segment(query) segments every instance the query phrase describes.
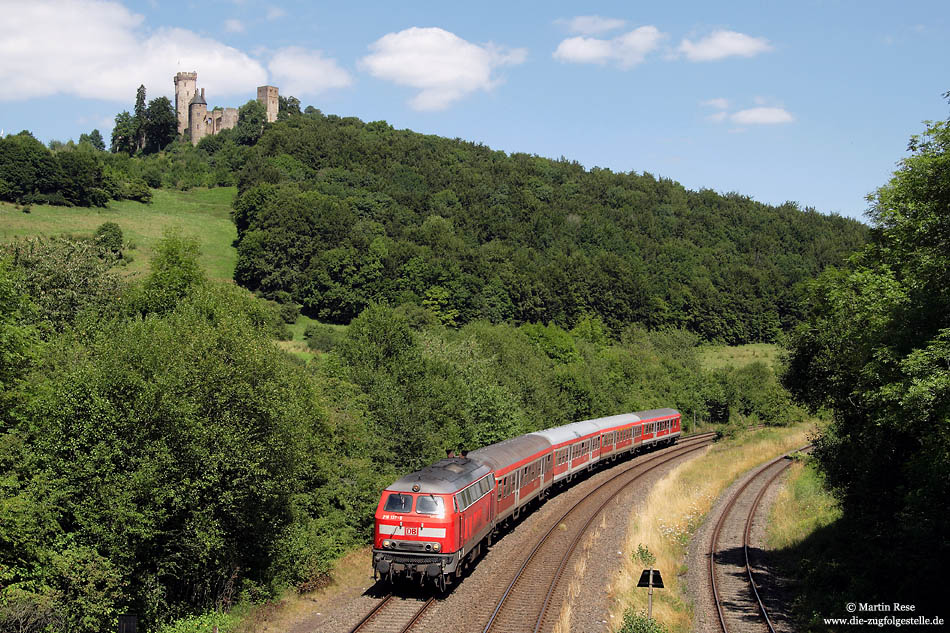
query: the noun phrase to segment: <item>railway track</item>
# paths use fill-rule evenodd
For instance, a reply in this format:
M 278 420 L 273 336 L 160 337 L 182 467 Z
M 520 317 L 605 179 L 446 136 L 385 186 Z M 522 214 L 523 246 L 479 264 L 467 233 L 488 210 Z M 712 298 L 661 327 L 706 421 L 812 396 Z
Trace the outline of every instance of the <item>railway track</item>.
M 751 530 L 760 502 L 773 483 L 791 464 L 788 453 L 765 464 L 744 482 L 730 497 L 713 530 L 708 549 L 709 580 L 716 609 L 720 630 L 724 633 L 777 632 L 765 606 L 756 580 L 750 555 Z M 808 446 L 796 450 L 805 450 Z
M 550 629 L 559 612 L 564 587 L 561 581 L 572 555 L 592 524 L 615 498 L 642 477 L 672 460 L 708 446 L 712 441 L 714 434 L 705 434 L 701 436 L 692 436 L 670 451 L 633 463 L 604 482 L 564 512 L 537 543 L 508 585 L 483 629 L 483 633 L 539 633 Z
M 407 633 L 418 623 L 424 613 L 436 602 L 435 597 L 422 598 L 402 597 L 390 593 L 381 600 L 349 633 Z

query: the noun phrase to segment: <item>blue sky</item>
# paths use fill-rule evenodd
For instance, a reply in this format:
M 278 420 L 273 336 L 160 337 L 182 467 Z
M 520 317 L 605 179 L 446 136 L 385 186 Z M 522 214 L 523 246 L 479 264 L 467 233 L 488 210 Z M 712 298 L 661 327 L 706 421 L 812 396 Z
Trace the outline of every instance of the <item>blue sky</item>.
M 861 219 L 866 195 L 885 182 L 923 120 L 946 118 L 950 108 L 941 95 L 950 89 L 946 63 L 950 56 L 950 3 L 943 1 L 653 2 L 311 2 L 228 0 L 193 2 L 77 0 L 0 0 L 0 126 L 7 134 L 28 128 L 42 141 L 70 139 L 97 127 L 108 140 L 115 113 L 132 107 L 137 86 L 144 82 L 150 98 L 173 95 L 173 74 L 195 69 L 210 106 L 239 106 L 256 95 L 255 86 L 270 83 L 329 114 L 387 121 L 395 127 L 484 143 L 496 149 L 576 160 L 585 166 L 650 173 L 677 180 L 689 188 L 735 191 L 774 205 L 787 201 Z

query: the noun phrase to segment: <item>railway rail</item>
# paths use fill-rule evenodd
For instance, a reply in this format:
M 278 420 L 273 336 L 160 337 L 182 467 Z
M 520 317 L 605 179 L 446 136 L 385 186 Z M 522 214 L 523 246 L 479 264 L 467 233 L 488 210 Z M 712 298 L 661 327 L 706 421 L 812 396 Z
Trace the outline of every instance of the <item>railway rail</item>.
M 674 449 L 633 464 L 612 476 L 564 512 L 537 543 L 509 584 L 483 629 L 483 633 L 512 633 L 521 632 L 540 633 L 548 628 L 550 617 L 560 603 L 557 598 L 561 595 L 562 577 L 577 546 L 588 532 L 590 525 L 615 498 L 642 477 L 670 461 L 706 447 L 712 442 L 713 434 L 691 436 Z
M 792 464 L 788 459 L 791 453 L 808 449 L 808 445 L 783 455 L 763 465 L 740 486 L 730 497 L 713 530 L 708 549 L 708 562 L 709 580 L 720 627 L 723 633 L 734 633 L 766 630 L 770 633 L 777 632 L 765 606 L 753 572 L 749 546 L 753 522 L 762 498 L 777 478 Z M 730 540 L 737 543 L 741 535 L 742 559 L 737 556 L 738 547 L 720 547 L 720 543 Z M 747 509 L 744 514 L 738 511 L 739 507 Z
M 390 592 L 355 626 L 348 633 L 407 633 L 419 622 L 423 615 L 436 601 L 435 597 L 420 598 L 399 597 Z

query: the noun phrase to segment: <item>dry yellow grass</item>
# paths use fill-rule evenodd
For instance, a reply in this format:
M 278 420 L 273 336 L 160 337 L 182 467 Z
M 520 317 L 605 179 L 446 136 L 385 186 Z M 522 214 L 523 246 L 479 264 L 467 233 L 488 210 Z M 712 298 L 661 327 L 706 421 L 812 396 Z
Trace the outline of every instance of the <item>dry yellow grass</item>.
M 657 557 L 656 568 L 662 571 L 665 589 L 654 591 L 653 616 L 671 631 L 685 633 L 691 630 L 692 605 L 685 589 L 685 579 L 680 577 L 686 570 L 684 562 L 690 538 L 705 517 L 715 500 L 739 475 L 760 463 L 806 444 L 814 429 L 813 424 L 802 424 L 794 427 L 761 429 L 721 443 L 707 449 L 704 455 L 676 467 L 653 488 L 642 511 L 632 513 L 625 548 L 624 570 L 611 586 L 611 622 L 621 623 L 624 610 L 631 607 L 637 612 L 647 610 L 647 591 L 635 588 L 642 568 L 631 561 L 630 555 L 642 543 Z

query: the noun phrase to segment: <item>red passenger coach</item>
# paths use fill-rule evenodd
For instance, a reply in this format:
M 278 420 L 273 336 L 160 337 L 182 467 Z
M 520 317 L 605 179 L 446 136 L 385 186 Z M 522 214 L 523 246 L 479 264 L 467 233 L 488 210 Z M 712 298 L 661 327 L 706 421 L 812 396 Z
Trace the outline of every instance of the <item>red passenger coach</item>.
M 493 469 L 496 486 L 496 511 L 495 522 L 498 523 L 510 517 L 518 517 L 522 508 L 531 501 L 542 496 L 553 481 L 551 446 L 543 439 L 532 433 L 514 438 L 476 450 L 469 454 L 470 458 L 482 462 Z
M 442 589 L 461 574 L 464 567 L 478 556 L 483 546 L 489 545 L 498 525 L 519 515 L 529 503 L 546 497 L 555 484 L 566 484 L 578 473 L 649 447 L 672 444 L 681 433 L 679 411 L 666 408 L 583 421 L 520 436 L 481 448 L 462 458 L 447 458 L 400 479 L 383 491 L 375 516 L 376 525 L 373 554 L 374 573 L 390 580 L 400 577 L 431 579 Z

